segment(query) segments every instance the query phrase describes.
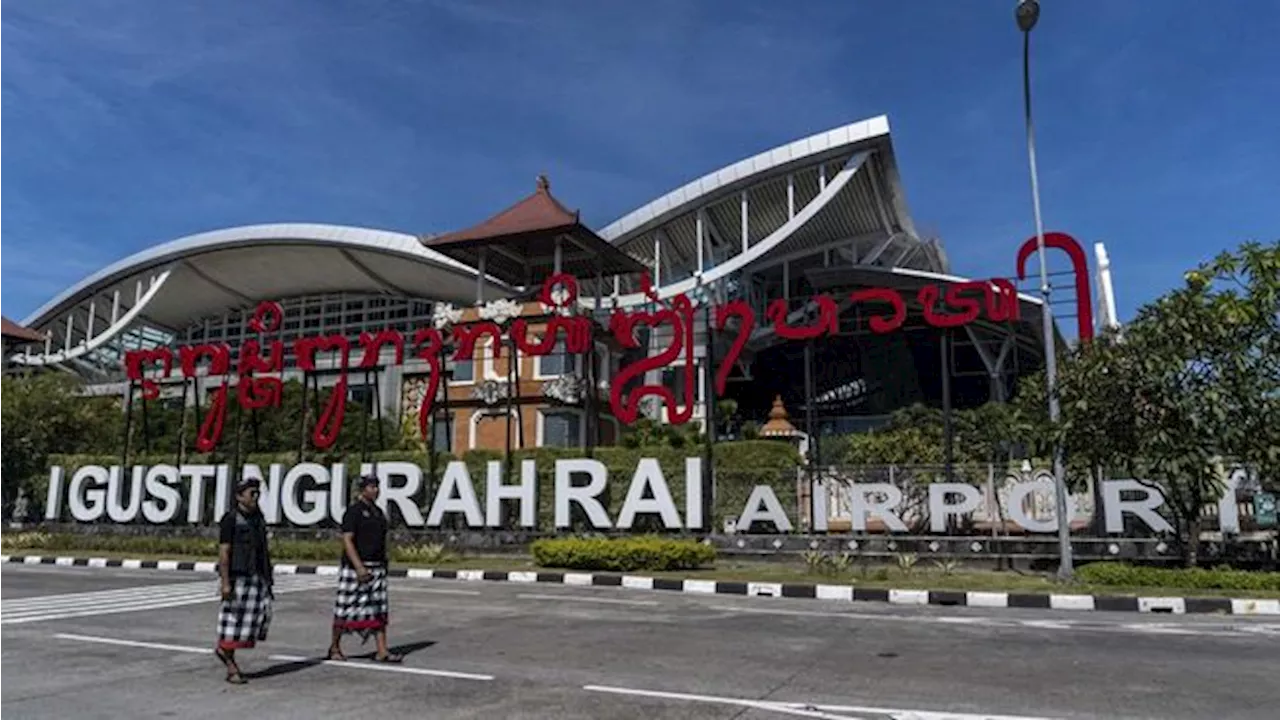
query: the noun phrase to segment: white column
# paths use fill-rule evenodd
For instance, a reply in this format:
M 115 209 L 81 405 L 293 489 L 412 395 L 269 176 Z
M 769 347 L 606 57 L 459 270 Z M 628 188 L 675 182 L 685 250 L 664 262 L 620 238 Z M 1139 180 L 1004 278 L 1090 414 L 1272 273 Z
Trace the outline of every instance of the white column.
M 700 273 L 704 268 L 704 230 L 703 219 L 701 213 L 696 213 L 696 231 L 697 253 L 697 269 Z
M 64 351 L 69 351 L 72 346 L 72 336 L 74 324 L 74 314 L 70 314 L 67 319 L 64 347 Z
M 795 212 L 795 191 L 794 174 L 788 174 L 787 179 L 787 192 L 788 214 L 788 219 L 794 218 Z
M 119 315 L 120 295 L 119 289 L 113 292 L 113 298 L 111 316 L 111 322 L 113 326 L 118 319 Z
M 142 281 L 140 280 L 135 283 L 135 305 L 139 303 L 141 299 L 142 291 Z
M 747 252 L 749 241 L 749 234 L 748 193 L 744 190 L 741 194 L 740 200 L 741 208 L 741 235 L 742 251 Z
M 661 235 L 658 231 L 654 233 L 654 266 L 653 271 L 655 288 L 661 286 L 661 245 L 660 241 Z
M 92 336 L 95 322 L 96 310 L 96 299 L 92 299 L 89 307 L 86 334 L 86 344 Z
M 819 166 L 819 183 L 820 191 L 825 189 L 827 180 L 825 170 L 825 162 Z

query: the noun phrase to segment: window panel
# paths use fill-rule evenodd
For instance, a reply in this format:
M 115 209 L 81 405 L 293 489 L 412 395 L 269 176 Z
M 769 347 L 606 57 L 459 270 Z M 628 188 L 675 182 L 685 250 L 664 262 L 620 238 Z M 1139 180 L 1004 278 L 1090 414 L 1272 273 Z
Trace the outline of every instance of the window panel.
M 577 412 L 563 411 L 543 412 L 543 447 L 579 447 L 581 438 L 581 417 Z

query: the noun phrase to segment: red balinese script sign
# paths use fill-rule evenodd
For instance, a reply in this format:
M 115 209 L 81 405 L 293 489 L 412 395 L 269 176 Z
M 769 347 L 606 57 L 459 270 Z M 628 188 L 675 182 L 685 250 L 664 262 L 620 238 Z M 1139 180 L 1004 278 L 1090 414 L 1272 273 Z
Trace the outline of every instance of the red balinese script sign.
M 559 273 L 545 279 L 539 301 L 550 310 L 541 339 L 530 341 L 527 318 L 517 317 L 503 323 L 487 320 L 416 329 L 409 341 L 412 355 L 426 363 L 429 377 L 419 416 L 419 428 L 426 439 L 443 372 L 443 357 L 452 347 L 452 361 L 472 361 L 477 342 L 487 336 L 497 358 L 505 340 L 530 357 L 549 355 L 561 340 L 567 354 L 584 355 L 592 346 L 597 328 L 589 317 L 578 313 L 578 289 L 575 277 Z M 637 328 L 669 329 L 670 343 L 659 352 L 623 366 L 610 383 L 609 405 L 616 419 L 630 425 L 638 419 L 644 397 L 656 397 L 666 405 L 670 424 L 683 424 L 693 416 L 693 397 L 678 399 L 672 388 L 648 383 L 624 392 L 629 381 L 682 360 L 686 394 L 696 388 L 694 353 L 694 303 L 683 293 L 662 301 L 645 273 L 641 282 L 649 307 L 613 310 L 607 330 L 623 348 L 638 348 Z M 825 294 L 808 298 L 818 313 L 806 324 L 791 324 L 789 301 L 777 298 L 768 304 L 763 315 L 779 339 L 811 340 L 838 333 L 841 308 L 856 307 L 868 312 L 867 326 L 872 333 L 887 334 L 902 328 L 908 318 L 907 303 L 900 291 L 887 287 L 855 290 L 842 299 Z M 925 324 L 938 328 L 956 328 L 982 319 L 999 324 L 1020 319 L 1018 295 L 1012 282 L 1004 279 L 987 280 L 925 285 L 914 294 Z M 305 372 L 317 372 L 316 354 L 335 353 L 338 377 L 312 430 L 312 445 L 321 450 L 333 446 L 342 425 L 352 353 L 357 349 L 341 334 L 298 337 L 292 344 L 297 367 Z M 245 340 L 236 359 L 236 398 L 243 409 L 279 407 L 283 388 L 284 342 Z M 207 375 L 225 378 L 213 395 L 194 444 L 199 452 L 210 452 L 221 439 L 230 390 L 231 348 L 223 343 L 180 346 L 176 354 L 183 379 L 196 377 L 201 366 L 207 366 Z M 716 369 L 715 392 L 723 395 L 730 370 L 741 354 L 758 322 L 755 311 L 746 301 L 736 300 L 711 308 L 714 331 L 725 333 L 732 319 L 738 319 L 734 341 Z M 143 399 L 159 397 L 157 378 L 170 378 L 174 362 L 174 350 L 164 347 L 126 353 L 127 377 L 140 383 Z M 1045 245 L 1065 250 L 1075 264 L 1081 339 L 1091 337 L 1092 324 L 1087 271 L 1079 245 L 1064 233 L 1047 233 Z M 404 362 L 406 334 L 392 330 L 360 334 L 358 369 L 376 368 L 382 349 L 389 344 L 394 350 L 394 365 Z M 268 301 L 260 304 L 246 327 L 263 337 L 278 330 L 283 316 L 280 304 Z M 1019 275 L 1036 246 L 1034 237 L 1018 253 Z

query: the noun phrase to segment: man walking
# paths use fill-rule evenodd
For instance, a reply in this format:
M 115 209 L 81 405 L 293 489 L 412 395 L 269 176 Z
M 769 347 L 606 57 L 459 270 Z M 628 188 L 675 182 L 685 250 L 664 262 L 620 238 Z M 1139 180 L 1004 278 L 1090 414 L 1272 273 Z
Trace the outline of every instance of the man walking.
M 220 558 L 219 567 L 222 600 L 218 620 L 218 639 L 215 654 L 227 669 L 226 682 L 243 685 L 246 681 L 235 660 L 236 649 L 253 648 L 258 640 L 266 640 L 272 614 L 272 572 L 265 521 L 258 507 L 259 480 L 250 478 L 240 481 L 235 488 L 236 506 L 222 517 L 220 524 Z
M 331 645 L 328 656 L 330 660 L 347 660 L 341 649 L 342 636 L 349 632 L 358 633 L 366 643 L 370 635 L 376 635 L 377 649 L 375 661 L 399 664 L 403 657 L 388 650 L 387 627 L 389 620 L 389 606 L 387 572 L 387 541 L 388 523 L 385 515 L 376 503 L 379 493 L 379 480 L 373 476 L 363 476 L 359 482 L 359 499 L 345 511 L 341 525 L 342 541 L 342 554 L 337 587 Z

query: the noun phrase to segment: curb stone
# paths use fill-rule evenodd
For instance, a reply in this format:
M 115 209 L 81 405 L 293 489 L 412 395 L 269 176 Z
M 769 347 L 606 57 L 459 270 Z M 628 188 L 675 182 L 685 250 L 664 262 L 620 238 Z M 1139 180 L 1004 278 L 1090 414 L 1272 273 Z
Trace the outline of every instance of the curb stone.
M 1194 613 L 1215 613 L 1233 615 L 1280 615 L 1280 599 L 1244 599 L 1213 597 L 1122 596 L 1067 594 L 1035 594 L 1008 592 L 865 588 L 847 585 L 726 581 L 662 578 L 623 574 L 546 571 L 441 570 L 411 568 L 391 568 L 390 577 L 552 584 L 571 586 L 599 586 L 705 594 L 883 602 L 900 605 L 968 606 L 990 608 L 1027 608 L 1086 611 L 1110 611 L 1175 614 Z M 212 573 L 216 571 L 216 562 L 205 562 L 46 556 L 0 555 L 0 564 L 46 565 L 103 568 L 148 569 Z M 275 573 L 286 575 L 337 575 L 337 565 L 306 565 L 282 563 L 275 565 Z

